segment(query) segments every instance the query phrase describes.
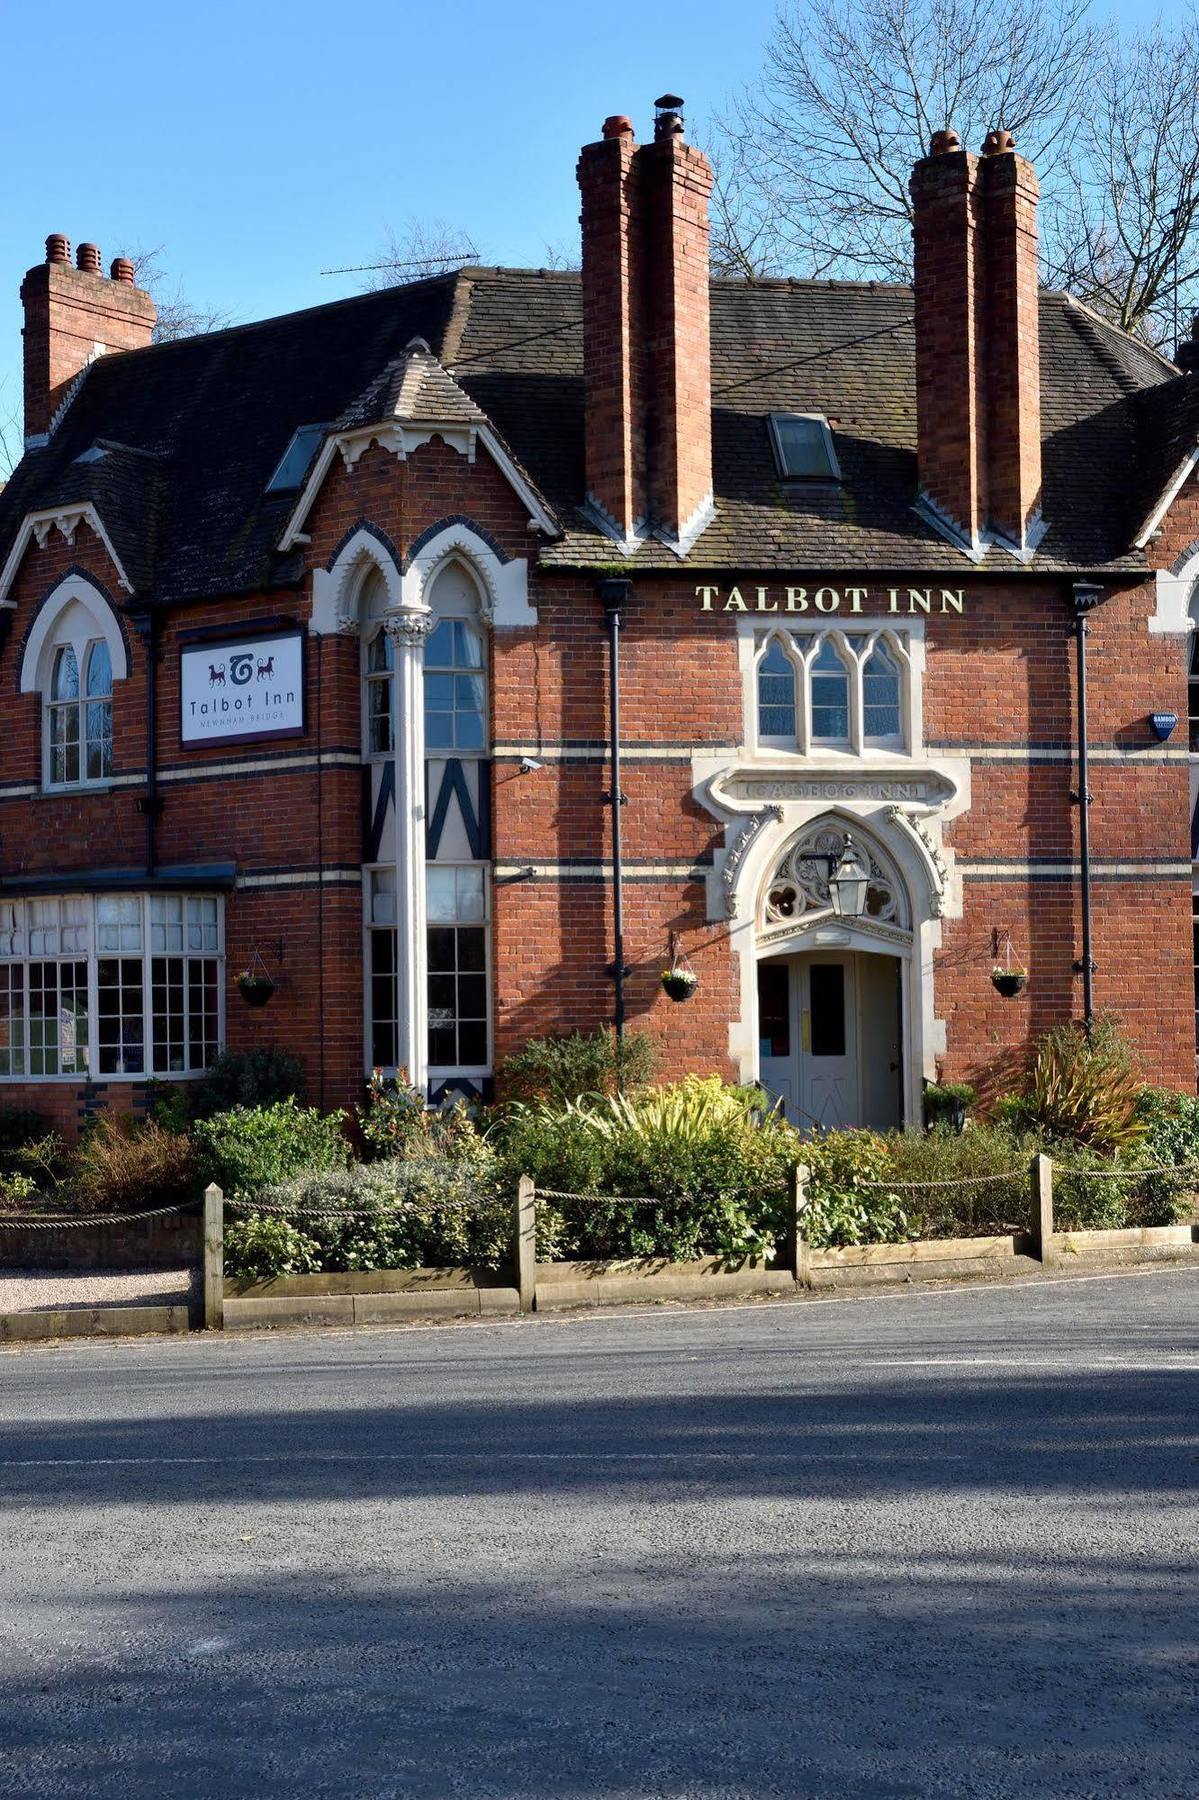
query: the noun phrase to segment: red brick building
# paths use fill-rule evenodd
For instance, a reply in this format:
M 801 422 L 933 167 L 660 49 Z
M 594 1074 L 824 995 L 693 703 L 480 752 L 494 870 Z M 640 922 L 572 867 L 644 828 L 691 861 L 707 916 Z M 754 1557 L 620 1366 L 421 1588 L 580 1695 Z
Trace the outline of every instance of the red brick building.
M 188 1079 L 225 1046 L 286 1045 L 304 1056 L 314 1100 L 351 1104 L 370 1065 L 404 1066 L 431 1089 L 485 1089 L 501 1060 L 530 1036 L 624 1018 L 659 1040 L 663 1068 L 763 1077 L 802 1121 L 915 1121 L 924 1078 L 982 1077 L 1085 1001 L 1084 896 L 1089 896 L 1094 1006 L 1121 1014 L 1153 1079 L 1190 1088 L 1195 1076 L 1187 678 L 1199 545 L 1199 407 L 1192 375 L 1036 281 L 1036 177 L 1000 132 L 974 155 L 942 132 L 914 172 L 916 285 L 708 280 L 706 164 L 667 105 L 644 146 L 620 117 L 581 153 L 583 275 L 477 268 L 182 342 L 152 345 L 153 308 L 127 265 L 56 237 L 24 280 L 27 455 L 0 497 L 0 1097 L 71 1121 L 89 1109 L 142 1104 L 149 1078 Z M 621 958 L 616 957 L 612 649 L 619 659 Z M 1079 753 L 1079 622 L 1086 626 L 1089 845 L 1082 854 Z M 673 939 L 700 983 L 685 1005 L 662 991 Z M 1009 938 L 1028 982 L 1005 999 L 990 978 Z M 274 984 L 265 1005 L 249 1005 L 235 977 L 247 969 Z

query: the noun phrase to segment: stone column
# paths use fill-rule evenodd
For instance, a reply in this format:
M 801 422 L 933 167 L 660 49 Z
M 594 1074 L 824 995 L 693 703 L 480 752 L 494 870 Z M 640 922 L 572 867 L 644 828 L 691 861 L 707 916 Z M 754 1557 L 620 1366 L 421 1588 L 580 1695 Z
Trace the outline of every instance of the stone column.
M 432 611 L 422 605 L 405 605 L 387 610 L 383 622 L 393 647 L 395 805 L 394 814 L 397 974 L 398 1066 L 422 1095 L 427 1088 L 427 999 L 425 766 L 423 672 L 424 643 L 434 623 Z

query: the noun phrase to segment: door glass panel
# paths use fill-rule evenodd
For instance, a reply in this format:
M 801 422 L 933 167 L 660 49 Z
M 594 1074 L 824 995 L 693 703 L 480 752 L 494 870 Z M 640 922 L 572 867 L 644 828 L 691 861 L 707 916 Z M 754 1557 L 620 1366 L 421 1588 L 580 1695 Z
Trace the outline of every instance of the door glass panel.
M 810 973 L 811 1051 L 812 1056 L 844 1056 L 846 1052 L 845 992 L 845 969 L 843 964 L 811 964 Z
M 785 1057 L 791 1053 L 790 1037 L 789 966 L 783 963 L 762 962 L 758 967 L 760 1055 L 774 1057 Z

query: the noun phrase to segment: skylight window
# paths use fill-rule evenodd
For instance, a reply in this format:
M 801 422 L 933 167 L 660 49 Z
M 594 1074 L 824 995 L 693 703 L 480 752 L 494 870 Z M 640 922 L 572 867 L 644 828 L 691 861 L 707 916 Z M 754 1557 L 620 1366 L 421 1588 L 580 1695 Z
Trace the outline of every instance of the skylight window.
M 322 424 L 312 424 L 298 427 L 266 488 L 269 493 L 291 491 L 299 488 L 318 446 L 325 434 L 326 427 Z
M 779 473 L 784 479 L 838 481 L 841 477 L 830 429 L 824 415 L 771 413 L 769 417 L 770 434 Z

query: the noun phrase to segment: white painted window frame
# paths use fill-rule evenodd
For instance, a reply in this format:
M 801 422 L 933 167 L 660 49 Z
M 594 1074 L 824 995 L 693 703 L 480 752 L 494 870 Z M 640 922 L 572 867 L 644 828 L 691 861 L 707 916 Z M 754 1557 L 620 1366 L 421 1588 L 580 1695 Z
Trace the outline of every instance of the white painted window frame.
M 86 1081 L 144 1083 L 153 1079 L 185 1082 L 201 1079 L 208 1070 L 173 1071 L 154 1067 L 155 1049 L 153 1019 L 152 965 L 155 958 L 181 956 L 186 960 L 213 960 L 217 963 L 217 1055 L 226 1047 L 226 911 L 223 894 L 185 892 L 181 898 L 217 899 L 217 948 L 215 952 L 162 951 L 152 949 L 151 892 L 79 895 L 85 902 L 88 942 L 86 950 L 59 951 L 52 955 L 30 955 L 27 922 L 22 955 L 0 957 L 5 967 L 23 966 L 26 1027 L 25 1062 L 29 1064 L 29 965 L 34 963 L 87 961 L 88 1025 L 87 1068 L 82 1072 L 54 1075 L 25 1073 L 0 1074 L 0 1085 L 79 1084 Z M 142 967 L 142 1019 L 148 1066 L 140 1072 L 119 1073 L 99 1070 L 98 964 L 101 957 L 140 960 Z M 132 897 L 140 901 L 141 947 L 138 951 L 99 951 L 97 906 L 101 900 Z M 30 894 L 12 897 L 24 906 L 38 900 L 72 898 L 76 896 Z
M 919 747 L 919 672 L 912 648 L 917 634 L 863 624 L 847 628 L 814 621 L 742 633 L 749 644 L 748 680 L 746 686 L 746 743 L 753 753 L 862 759 L 878 756 L 914 755 Z M 812 666 L 824 642 L 831 642 L 847 672 L 849 693 L 849 738 L 841 741 L 815 738 L 812 729 Z M 794 739 L 758 733 L 758 669 L 773 642 L 780 643 L 796 675 L 796 735 Z M 898 668 L 901 730 L 897 738 L 865 737 L 864 669 L 876 645 L 883 642 Z

